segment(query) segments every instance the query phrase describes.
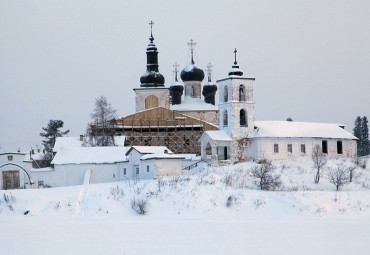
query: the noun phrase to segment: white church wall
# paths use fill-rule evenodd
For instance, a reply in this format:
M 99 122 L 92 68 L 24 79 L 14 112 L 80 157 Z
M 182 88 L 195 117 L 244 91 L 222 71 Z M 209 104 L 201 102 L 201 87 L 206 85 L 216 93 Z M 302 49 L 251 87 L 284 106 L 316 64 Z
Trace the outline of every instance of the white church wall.
M 245 157 L 256 160 L 264 159 L 273 160 L 289 159 L 303 157 L 311 157 L 313 148 L 317 143 L 321 148 L 322 144 L 322 140 L 326 140 L 328 144 L 328 151 L 327 156 L 331 158 L 352 157 L 356 155 L 356 140 L 340 139 L 329 139 L 307 138 L 255 138 L 251 147 L 251 151 L 245 150 Z M 338 140 L 342 142 L 342 154 L 337 154 L 337 144 Z M 274 152 L 274 144 L 278 144 L 278 152 Z M 305 146 L 305 153 L 301 152 L 301 146 L 303 143 Z M 288 152 L 288 147 L 291 143 L 292 152 Z M 258 152 L 256 154 L 256 147 Z

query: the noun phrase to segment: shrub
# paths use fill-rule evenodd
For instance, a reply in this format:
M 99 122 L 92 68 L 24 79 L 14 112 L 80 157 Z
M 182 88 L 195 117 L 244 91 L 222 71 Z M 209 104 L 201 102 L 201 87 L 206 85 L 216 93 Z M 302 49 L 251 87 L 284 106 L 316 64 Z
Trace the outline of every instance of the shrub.
M 112 187 L 110 190 L 110 194 L 113 196 L 114 200 L 118 200 L 124 197 L 124 192 L 122 188 L 117 185 L 116 187 Z
M 230 207 L 236 204 L 237 198 L 235 196 L 231 195 L 229 196 L 228 197 L 226 203 L 226 207 Z
M 146 199 L 140 199 L 136 200 L 134 197 L 131 201 L 131 207 L 136 213 L 140 215 L 143 215 L 147 214 L 148 210 L 149 203 L 148 202 Z
M 251 168 L 250 171 L 252 178 L 256 180 L 257 184 L 261 190 L 272 190 L 278 188 L 281 184 L 280 177 L 281 176 L 275 173 L 275 168 L 270 161 L 267 163 L 261 164 Z

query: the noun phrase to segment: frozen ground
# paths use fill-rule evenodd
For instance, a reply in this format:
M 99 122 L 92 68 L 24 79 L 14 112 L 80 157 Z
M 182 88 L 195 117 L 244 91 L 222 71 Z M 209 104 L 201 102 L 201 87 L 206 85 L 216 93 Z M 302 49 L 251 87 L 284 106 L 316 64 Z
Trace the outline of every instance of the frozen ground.
M 313 171 L 310 160 L 276 161 L 277 170 L 282 176 L 283 186 L 277 191 L 259 191 L 247 171 L 255 163 L 249 163 L 213 168 L 203 166 L 180 178 L 167 178 L 160 180 L 131 181 L 47 189 L 31 190 L 0 191 L 0 254 L 369 254 L 370 232 L 370 169 L 356 169 L 354 181 L 338 192 L 324 177 L 317 186 L 313 182 Z M 134 197 L 136 201 L 145 200 L 149 203 L 147 215 L 139 215 L 130 207 Z M 332 160 L 329 167 L 339 163 L 350 164 L 339 160 Z M 4 193 L 8 198 L 8 203 L 4 197 Z

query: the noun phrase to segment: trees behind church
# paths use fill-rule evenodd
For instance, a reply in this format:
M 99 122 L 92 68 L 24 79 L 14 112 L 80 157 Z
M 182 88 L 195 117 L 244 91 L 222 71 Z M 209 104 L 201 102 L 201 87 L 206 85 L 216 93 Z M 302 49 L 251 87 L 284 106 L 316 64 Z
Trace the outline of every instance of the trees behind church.
M 357 144 L 357 152 L 358 156 L 362 156 L 369 155 L 370 151 L 369 135 L 368 120 L 366 116 L 365 115 L 362 119 L 359 115 L 355 121 L 355 123 L 353 131 L 354 137 L 355 135 L 358 139 Z
M 86 133 L 87 140 L 86 138 L 84 146 L 115 146 L 114 140 L 114 136 L 115 130 L 114 128 L 116 115 L 116 110 L 112 108 L 111 104 L 110 104 L 105 96 L 101 96 L 95 99 L 95 107 L 93 111 L 90 116 L 92 120 L 88 125 Z

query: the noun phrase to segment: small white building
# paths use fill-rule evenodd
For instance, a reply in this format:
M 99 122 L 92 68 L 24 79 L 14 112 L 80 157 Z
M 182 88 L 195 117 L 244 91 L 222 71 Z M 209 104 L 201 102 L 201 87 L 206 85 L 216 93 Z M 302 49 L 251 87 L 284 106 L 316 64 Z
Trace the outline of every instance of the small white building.
M 127 178 L 156 178 L 166 176 L 182 176 L 182 171 L 183 161 L 186 157 L 182 155 L 173 154 L 167 147 L 163 146 L 133 146 L 127 151 L 126 155 L 128 158 L 128 162 L 129 162 L 127 166 L 128 172 Z

